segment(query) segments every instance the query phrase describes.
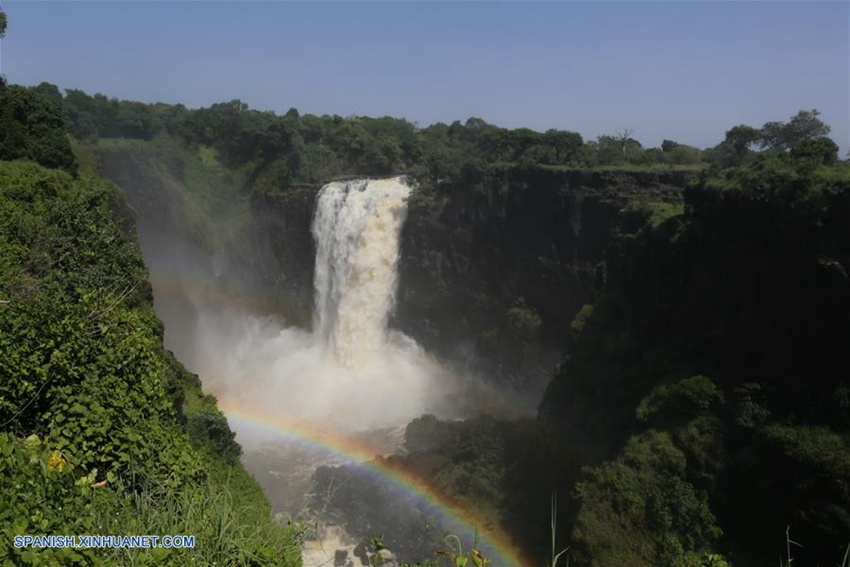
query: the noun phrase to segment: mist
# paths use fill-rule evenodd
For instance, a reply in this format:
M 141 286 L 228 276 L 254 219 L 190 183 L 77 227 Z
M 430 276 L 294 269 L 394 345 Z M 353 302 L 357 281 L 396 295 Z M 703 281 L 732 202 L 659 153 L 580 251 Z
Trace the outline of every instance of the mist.
M 217 396 L 224 407 L 233 404 L 340 434 L 402 424 L 424 413 L 447 414 L 445 400 L 452 397 L 453 376 L 403 333 L 386 329 L 394 301 L 399 234 L 406 215 L 406 200 L 411 189 L 400 178 L 329 183 L 323 188 L 317 200 L 312 232 L 316 242 L 315 311 L 313 331 L 291 326 L 281 316 L 256 314 L 223 294 L 208 295 L 192 283 L 210 276 L 197 273 L 200 263 L 174 253 L 179 247 L 148 251 L 158 259 L 151 262 L 157 311 L 166 324 L 166 344 L 202 380 L 205 390 Z M 177 290 L 165 290 L 158 286 L 157 270 L 177 272 Z M 211 258 L 218 271 L 228 262 Z M 250 432 L 238 431 L 241 440 L 250 441 Z
M 449 379 L 444 371 L 409 338 L 397 332 L 390 332 L 368 366 L 351 368 L 335 359 L 333 352 L 320 336 L 298 328 L 285 326 L 285 322 L 271 317 L 259 317 L 226 307 L 217 311 L 202 307 L 198 309 L 198 332 L 195 338 L 195 371 L 201 376 L 205 389 L 218 397 L 226 408 L 229 401 L 243 408 L 253 408 L 266 415 L 278 415 L 290 420 L 341 433 L 401 424 L 425 412 L 433 412 L 440 397 L 438 386 Z

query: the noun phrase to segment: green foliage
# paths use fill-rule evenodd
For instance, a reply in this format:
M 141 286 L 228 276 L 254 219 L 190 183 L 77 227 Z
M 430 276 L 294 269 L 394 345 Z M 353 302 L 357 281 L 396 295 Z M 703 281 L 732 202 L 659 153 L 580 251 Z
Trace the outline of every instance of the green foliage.
M 819 137 L 821 138 L 808 139 L 801 142 L 791 149 L 791 156 L 797 160 L 812 168 L 833 165 L 838 162 L 838 146 L 830 139 L 826 137 Z
M 542 323 L 540 316 L 535 309 L 525 304 L 524 300 L 520 298 L 513 306 L 508 309 L 506 316 L 512 333 L 518 337 L 525 340 L 530 340 L 537 336 L 540 330 Z
M 246 240 L 249 217 L 247 197 L 243 191 L 248 173 L 244 169 L 232 169 L 221 164 L 218 150 L 209 146 L 188 147 L 169 137 L 158 137 L 151 141 L 104 139 L 90 146 L 92 152 L 110 166 L 109 176 L 126 191 L 133 194 L 137 210 L 158 225 L 160 234 L 170 234 L 174 241 L 181 242 L 188 240 L 203 250 L 212 251 L 224 246 L 241 247 L 247 246 Z M 256 182 L 259 186 L 272 188 L 272 180 L 277 171 L 276 161 L 256 174 Z M 247 254 L 246 248 L 239 248 L 238 254 Z
M 760 139 L 761 134 L 757 129 L 744 125 L 739 125 L 732 128 L 726 132 L 724 141 L 715 148 L 715 161 L 724 167 L 736 167 L 744 164 L 747 157 L 752 154 L 752 146 L 756 144 Z
M 4 80 L 0 79 L 0 159 L 5 160 L 25 159 L 37 162 L 47 167 L 60 168 L 72 173 L 76 171 L 77 165 L 65 132 L 65 125 L 61 107 L 52 96 L 43 94 L 43 84 L 35 88 L 28 88 L 16 85 L 7 86 Z
M 572 321 L 570 327 L 574 337 L 577 337 L 584 329 L 587 322 L 593 315 L 593 305 L 584 304 Z
M 216 409 L 214 399 L 204 397 L 205 403 L 199 407 L 187 407 L 185 413 L 186 425 L 192 445 L 197 448 L 201 448 L 210 455 L 215 455 L 223 460 L 236 463 L 241 453 L 241 448 L 235 441 L 235 433 L 230 430 L 226 419 L 220 410 Z
M 0 488 L 8 498 L 0 509 L 0 532 L 4 540 L 0 547 L 0 562 L 14 564 L 71 565 L 185 565 L 189 563 L 203 565 L 298 565 L 300 553 L 298 534 L 293 527 L 285 531 L 271 521 L 268 506 L 259 506 L 238 493 L 239 485 L 232 481 L 239 473 L 234 469 L 229 478 L 191 482 L 178 487 L 147 486 L 136 492 L 129 492 L 118 476 L 109 474 L 105 483 L 96 482 L 97 471 L 83 475 L 47 443 L 34 436 L 22 442 L 0 432 Z M 111 535 L 168 534 L 195 535 L 196 548 L 189 550 L 163 549 L 14 549 L 11 544 L 14 535 L 35 534 L 107 534 Z
M 683 214 L 684 208 L 682 204 L 678 202 L 671 202 L 658 199 L 637 198 L 630 201 L 620 212 L 623 219 L 623 228 L 628 232 L 634 232 L 646 225 L 654 228 L 666 220 Z
M 698 148 L 675 142 L 671 140 L 663 140 L 661 148 L 661 154 L 658 158 L 658 161 L 675 165 L 692 165 L 700 162 L 702 153 Z M 652 150 L 648 150 L 643 153 L 648 153 Z
M 577 517 L 574 538 L 585 561 L 590 565 L 653 565 L 674 567 L 696 564 L 696 558 L 710 548 L 721 533 L 709 508 L 707 494 L 697 490 L 686 480 L 686 456 L 675 447 L 668 434 L 650 431 L 630 439 L 621 456 L 588 472 L 589 480 L 579 483 L 577 489 L 582 506 Z
M 582 137 L 577 133 L 552 129 L 542 133 L 526 129 L 509 130 L 490 125 L 478 118 L 470 118 L 466 123 L 438 124 L 422 129 L 405 120 L 388 117 L 379 118 L 301 115 L 294 108 L 282 116 L 269 112 L 253 111 L 239 99 L 190 111 L 179 105 L 150 105 L 108 98 L 100 94 L 90 95 L 71 88 L 62 100 L 70 131 L 77 137 L 90 142 L 117 137 L 149 140 L 162 131 L 178 136 L 190 145 L 216 148 L 220 162 L 231 167 L 247 166 L 258 173 L 256 191 L 266 196 L 286 189 L 290 184 L 323 182 L 338 175 L 384 175 L 407 172 L 414 173 L 420 180 L 437 181 L 457 180 L 470 165 L 480 170 L 501 163 L 564 165 L 582 163 Z M 275 163 L 272 174 L 267 168 L 270 162 Z
M 670 152 L 680 145 L 676 142 L 671 140 L 666 139 L 662 141 L 661 148 L 662 152 L 666 153 Z
M 596 141 L 591 147 L 594 154 L 594 162 L 600 165 L 621 165 L 629 161 L 632 161 L 638 156 L 642 149 L 641 144 L 628 136 L 624 141 L 615 136 L 604 135 L 598 137 Z
M 780 551 L 777 534 L 789 524 L 807 544 L 797 557 L 808 565 L 838 563 L 850 532 L 846 438 L 848 433 L 847 346 L 850 342 L 850 307 L 845 266 L 850 265 L 850 237 L 845 219 L 850 212 L 850 169 L 841 164 L 814 166 L 800 152 L 810 144 L 803 142 L 790 152 L 768 151 L 748 157 L 744 166 L 707 171 L 685 191 L 684 209 L 661 223 L 636 222 L 616 236 L 606 252 L 604 289 L 594 303 L 594 311 L 555 377 L 541 405 L 541 416 L 558 428 L 565 444 L 581 447 L 592 465 L 591 480 L 583 484 L 574 537 L 582 541 L 585 562 L 604 564 L 661 564 L 665 556 L 685 564 L 712 550 L 710 530 L 688 542 L 688 527 L 651 518 L 674 511 L 710 509 L 724 535 L 719 542 L 733 564 L 751 564 Z M 665 488 L 658 508 L 650 508 L 645 491 L 665 476 L 662 466 L 636 458 L 648 446 L 658 455 L 682 456 L 684 465 Z M 623 210 L 624 222 L 642 208 L 638 199 Z
M 432 452 L 437 451 L 449 445 L 454 437 L 450 425 L 437 419 L 434 415 L 426 414 L 411 421 L 406 427 L 404 436 L 406 449 L 410 452 Z
M 0 239 L 0 277 L 7 302 L 0 311 L 0 373 L 13 378 L 0 384 L 0 420 L 19 434 L 40 433 L 71 462 L 85 470 L 93 469 L 141 478 L 162 477 L 178 484 L 183 476 L 192 477 L 200 469 L 176 423 L 176 409 L 166 393 L 166 365 L 161 356 L 161 344 L 152 310 L 147 303 L 150 292 L 145 270 L 132 239 L 112 219 L 115 189 L 88 177 L 73 184 L 58 173 L 32 166 L 0 164 L 0 207 L 3 226 Z
M 817 117 L 821 114 L 815 109 L 809 111 L 800 110 L 788 123 L 774 121 L 764 124 L 760 130 L 743 124 L 734 127 L 726 132 L 725 140 L 706 154 L 711 161 L 721 167 L 738 167 L 750 163 L 755 153 L 751 148 L 757 144 L 774 152 L 785 152 L 790 150 L 803 160 L 812 162 L 813 166 L 835 163 L 837 159 L 837 147 L 833 150 L 825 138 L 831 129 Z
M 672 150 L 666 158 L 667 163 L 675 165 L 691 165 L 699 163 L 701 157 L 701 153 L 699 149 L 695 147 L 683 145 L 680 144 Z
M 486 567 L 491 564 L 491 560 L 484 556 L 480 550 L 476 549 L 477 540 L 469 551 L 465 552 L 459 537 L 450 534 L 444 538 L 445 547 L 434 551 L 436 558 L 413 563 L 403 561 L 397 565 L 401 567 Z M 383 536 L 371 538 L 371 545 L 373 553 L 369 558 L 370 565 L 377 567 L 390 564 L 395 564 L 383 542 Z
M 830 131 L 830 127 L 819 119 L 820 112 L 815 109 L 809 111 L 801 110 L 786 123 L 780 122 L 768 122 L 761 128 L 761 143 L 763 147 L 782 151 L 792 149 L 805 141 L 825 137 Z
M 839 483 L 845 491 L 850 490 L 850 486 L 847 482 L 850 477 L 850 450 L 845 439 L 834 431 L 821 427 L 801 426 L 797 427 L 772 424 L 760 431 L 768 443 L 778 448 L 788 457 L 789 461 L 811 469 L 811 475 L 831 479 Z M 850 491 L 844 497 L 850 497 Z
M 704 376 L 694 376 L 672 384 L 663 384 L 656 387 L 650 395 L 641 402 L 637 409 L 638 420 L 642 422 L 651 422 L 689 419 L 711 410 L 724 403 L 724 396 L 721 390 L 708 378 Z
M 272 521 L 269 507 L 240 497 L 232 489 L 228 478 L 227 482 L 209 481 L 190 484 L 178 489 L 163 491 L 144 490 L 127 499 L 118 500 L 116 505 L 96 509 L 100 529 L 106 533 L 121 534 L 186 534 L 195 536 L 196 547 L 191 550 L 115 550 L 108 562 L 130 565 L 162 564 L 179 566 L 189 563 L 209 566 L 222 565 L 244 566 L 267 565 L 300 566 L 301 543 L 298 526 L 283 528 Z
M 99 137 L 104 138 L 120 137 L 149 140 L 159 131 L 167 127 L 174 128 L 173 120 L 175 111 L 179 112 L 181 106 L 171 107 L 110 99 L 100 94 L 90 96 L 80 90 L 68 89 L 63 101 L 63 109 L 68 122 L 69 131 L 76 137 L 88 141 L 96 141 Z
M 161 323 L 154 316 L 146 270 L 132 234 L 124 228 L 128 215 L 115 187 L 92 175 L 85 156 L 83 171 L 76 180 L 66 173 L 23 162 L 0 162 L 0 447 L 0 492 L 10 498 L 0 505 L 0 530 L 4 535 L 30 533 L 166 533 L 157 530 L 183 531 L 197 536 L 200 546 L 192 555 L 200 564 L 298 564 L 298 550 L 292 534 L 273 525 L 263 493 L 238 463 L 239 448 L 213 399 L 201 397 L 198 380 L 184 371 L 162 347 Z M 152 561 L 186 565 L 187 555 L 162 550 L 127 554 L 113 550 L 13 550 L 11 537 L 4 536 L 0 556 L 15 563 L 74 564 L 148 564 Z

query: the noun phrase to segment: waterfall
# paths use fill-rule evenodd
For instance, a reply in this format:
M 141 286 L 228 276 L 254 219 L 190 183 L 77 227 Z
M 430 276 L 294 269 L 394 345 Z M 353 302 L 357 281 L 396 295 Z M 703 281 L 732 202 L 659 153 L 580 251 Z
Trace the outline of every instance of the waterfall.
M 413 339 L 388 327 L 388 319 L 393 308 L 400 248 L 400 235 L 407 213 L 407 199 L 412 189 L 399 177 L 379 180 L 358 180 L 328 183 L 320 191 L 312 221 L 312 231 L 316 246 L 314 286 L 315 315 L 312 332 L 292 325 L 276 317 L 243 312 L 237 305 L 198 303 L 195 342 L 197 372 L 203 376 L 205 388 L 219 397 L 223 405 L 230 403 L 267 412 L 293 422 L 310 424 L 323 430 L 350 431 L 400 425 L 424 413 L 446 414 L 449 394 L 454 391 L 454 377 L 429 357 Z M 240 431 L 242 444 L 252 442 Z
M 411 188 L 399 177 L 389 179 L 333 182 L 324 186 L 319 195 L 312 230 L 316 242 L 314 331 L 338 364 L 354 370 L 368 367 L 385 344 L 387 321 L 393 305 L 397 279 L 397 266 L 399 255 L 399 235 L 407 213 L 407 199 Z

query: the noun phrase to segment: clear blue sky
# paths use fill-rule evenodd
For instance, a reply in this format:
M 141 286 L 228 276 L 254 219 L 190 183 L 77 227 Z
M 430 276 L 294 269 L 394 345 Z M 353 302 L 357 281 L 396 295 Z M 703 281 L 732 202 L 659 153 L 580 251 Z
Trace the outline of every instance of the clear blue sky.
M 508 127 L 567 128 L 590 138 L 628 126 L 645 145 L 658 145 L 664 137 L 703 147 L 716 144 L 730 126 L 743 122 L 757 127 L 769 120 L 786 120 L 799 109 L 819 108 L 844 153 L 850 144 L 850 12 L 849 2 L 611 2 L 509 3 L 69 2 L 6 1 L 1 4 L 9 16 L 9 28 L 2 47 L 2 71 L 12 83 L 33 84 L 46 80 L 60 86 L 142 101 L 181 102 L 192 108 L 239 97 L 253 108 L 283 112 L 294 106 L 304 113 L 402 116 L 424 125 L 474 116 Z

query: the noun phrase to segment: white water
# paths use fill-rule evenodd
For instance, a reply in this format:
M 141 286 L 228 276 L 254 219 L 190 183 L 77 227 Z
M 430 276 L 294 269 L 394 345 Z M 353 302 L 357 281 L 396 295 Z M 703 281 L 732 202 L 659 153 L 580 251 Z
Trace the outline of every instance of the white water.
M 378 180 L 364 180 L 330 183 L 323 188 L 319 196 L 312 231 L 317 244 L 315 275 L 315 327 L 318 337 L 326 344 L 337 363 L 354 370 L 368 368 L 374 364 L 376 356 L 385 348 L 387 319 L 393 304 L 397 280 L 396 274 L 399 252 L 399 235 L 407 213 L 406 201 L 411 189 L 398 178 Z
M 255 408 L 314 426 L 349 431 L 401 424 L 426 412 L 438 413 L 449 378 L 410 337 L 387 329 L 387 321 L 394 302 L 400 231 L 406 216 L 406 200 L 411 189 L 400 178 L 329 183 L 319 194 L 313 227 L 316 249 L 314 333 L 287 326 L 278 320 L 243 315 L 233 310 L 199 308 L 199 322 L 195 342 L 196 359 L 202 368 L 194 368 L 203 378 L 205 388 L 225 401 L 239 402 L 240 407 Z M 251 438 L 240 431 L 239 442 L 251 444 Z

